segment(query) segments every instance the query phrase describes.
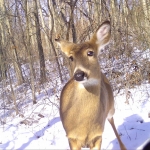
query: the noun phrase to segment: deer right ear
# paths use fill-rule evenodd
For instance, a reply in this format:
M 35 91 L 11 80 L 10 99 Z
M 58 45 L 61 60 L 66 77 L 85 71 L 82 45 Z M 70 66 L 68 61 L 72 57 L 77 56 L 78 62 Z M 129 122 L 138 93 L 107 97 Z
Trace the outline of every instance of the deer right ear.
M 55 40 L 59 46 L 60 47 L 61 47 L 61 43 L 60 38 L 56 38 Z
M 62 52 L 68 57 L 69 57 L 70 51 L 72 48 L 74 44 L 70 42 L 63 40 L 62 41 L 59 37 L 58 39 L 55 39 L 55 40 L 58 44 L 61 49 Z
M 98 46 L 98 48 L 99 50 L 103 48 L 103 47 L 109 43 L 111 35 L 111 29 L 110 22 L 108 21 L 106 21 L 102 23 L 98 29 L 95 35 L 96 37 L 96 41 L 95 41 Z

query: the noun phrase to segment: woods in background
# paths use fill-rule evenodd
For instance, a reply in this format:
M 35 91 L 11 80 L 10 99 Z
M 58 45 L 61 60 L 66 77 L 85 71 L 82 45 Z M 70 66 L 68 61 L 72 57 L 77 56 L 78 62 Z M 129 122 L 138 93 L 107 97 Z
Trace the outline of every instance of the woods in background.
M 0 80 L 2 85 L 1 87 L 5 89 L 6 85 L 10 85 L 10 90 L 17 114 L 16 95 L 13 84 L 20 85 L 24 83 L 28 84 L 32 90 L 32 97 L 34 105 L 36 102 L 35 92 L 37 91 L 37 85 L 43 84 L 47 81 L 53 83 L 49 74 L 49 71 L 46 67 L 46 61 L 51 61 L 50 66 L 55 63 L 54 71 L 58 72 L 60 81 L 63 82 L 66 78 L 65 66 L 70 64 L 69 63 L 64 56 L 61 60 L 62 55 L 58 50 L 54 40 L 58 34 L 62 38 L 76 43 L 88 40 L 93 33 L 103 21 L 110 20 L 112 25 L 112 32 L 111 30 L 112 37 L 110 46 L 101 52 L 100 59 L 102 69 L 111 81 L 113 86 L 114 90 L 119 90 L 123 88 L 129 88 L 145 81 L 150 81 L 150 61 L 149 57 L 150 47 L 150 0 L 70 0 L 1 0 L 0 3 Z M 28 65 L 29 69 L 27 74 L 25 65 Z

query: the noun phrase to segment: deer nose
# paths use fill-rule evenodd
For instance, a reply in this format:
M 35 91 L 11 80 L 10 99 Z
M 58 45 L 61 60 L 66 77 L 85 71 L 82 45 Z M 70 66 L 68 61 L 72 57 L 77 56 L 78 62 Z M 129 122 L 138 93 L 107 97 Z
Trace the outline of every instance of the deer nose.
M 74 75 L 74 79 L 77 81 L 83 81 L 85 76 L 85 73 L 82 71 L 76 71 L 76 73 Z

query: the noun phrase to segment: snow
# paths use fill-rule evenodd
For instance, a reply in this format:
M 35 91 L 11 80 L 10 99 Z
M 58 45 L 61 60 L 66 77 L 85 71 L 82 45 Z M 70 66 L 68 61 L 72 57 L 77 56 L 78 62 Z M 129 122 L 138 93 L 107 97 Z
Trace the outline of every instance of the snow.
M 37 98 L 38 100 L 37 104 L 33 105 L 31 101 L 27 100 L 28 102 L 21 106 L 24 110 L 22 115 L 18 115 L 16 116 L 14 111 L 9 111 L 7 118 L 6 124 L 0 125 L 0 149 L 69 149 L 69 146 L 64 129 L 63 129 L 59 114 L 59 107 L 58 109 L 59 102 L 54 95 L 59 94 L 57 93 L 50 96 L 50 98 L 44 95 L 45 91 L 41 91 Z M 148 117 L 148 113 L 150 110 L 150 84 L 144 84 L 133 89 L 126 89 L 122 90 L 118 93 L 114 92 L 115 98 L 115 103 L 116 111 L 114 117 L 116 127 L 121 138 L 127 149 L 141 149 L 150 138 L 150 118 Z M 115 150 L 120 149 L 118 142 L 112 129 L 107 120 L 105 126 L 103 136 L 102 145 L 102 149 L 113 149 Z M 4 116 L 2 114 L 4 110 L 0 109 L 0 114 L 1 120 Z M 125 93 L 129 93 L 127 98 Z M 27 92 L 29 93 L 32 91 L 28 90 Z M 128 103 L 125 103 L 127 99 L 128 99 Z

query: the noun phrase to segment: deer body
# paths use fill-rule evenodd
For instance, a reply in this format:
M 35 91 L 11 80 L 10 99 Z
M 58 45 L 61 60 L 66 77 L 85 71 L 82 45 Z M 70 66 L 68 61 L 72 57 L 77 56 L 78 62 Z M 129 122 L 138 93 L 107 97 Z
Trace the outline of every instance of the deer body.
M 114 101 L 107 101 L 109 100 L 109 96 L 107 93 L 105 96 L 103 89 L 109 90 L 111 90 L 108 83 L 104 82 L 102 81 L 104 80 L 99 80 L 97 84 L 92 87 L 85 87 L 76 82 L 74 82 L 74 79 L 71 79 L 66 85 L 64 88 L 62 92 L 60 104 L 60 113 L 62 121 L 63 119 L 64 124 L 63 124 L 66 131 L 67 137 L 70 139 L 78 139 L 79 144 L 83 146 L 90 145 L 93 140 L 98 137 L 102 136 L 103 131 L 105 122 L 106 117 L 107 118 L 108 114 L 111 116 L 112 114 L 109 114 L 109 109 L 110 111 L 111 109 L 111 113 L 114 113 L 113 102 Z M 103 84 L 103 88 L 102 87 L 98 86 Z M 67 98 L 66 96 L 64 93 L 67 93 Z M 107 107 L 111 107 L 112 108 L 107 108 Z M 103 74 L 102 77 L 103 79 Z
M 119 137 L 114 124 L 113 119 L 113 115 L 115 111 L 114 106 L 114 102 L 113 93 L 109 82 L 100 69 L 99 63 L 97 57 L 99 53 L 100 48 L 108 43 L 110 38 L 110 23 L 106 20 L 100 27 L 94 35 L 90 41 L 84 43 L 78 44 L 70 43 L 72 42 L 63 41 L 56 39 L 60 46 L 62 51 L 70 58 L 72 65 L 73 70 L 72 77 L 69 81 L 64 87 L 61 93 L 60 102 L 60 115 L 62 122 L 64 128 L 69 141 L 70 148 L 76 150 L 82 147 L 89 147 L 92 149 L 100 149 L 101 145 L 102 137 L 106 118 L 110 122 L 119 141 L 121 149 L 126 149 L 125 148 Z

